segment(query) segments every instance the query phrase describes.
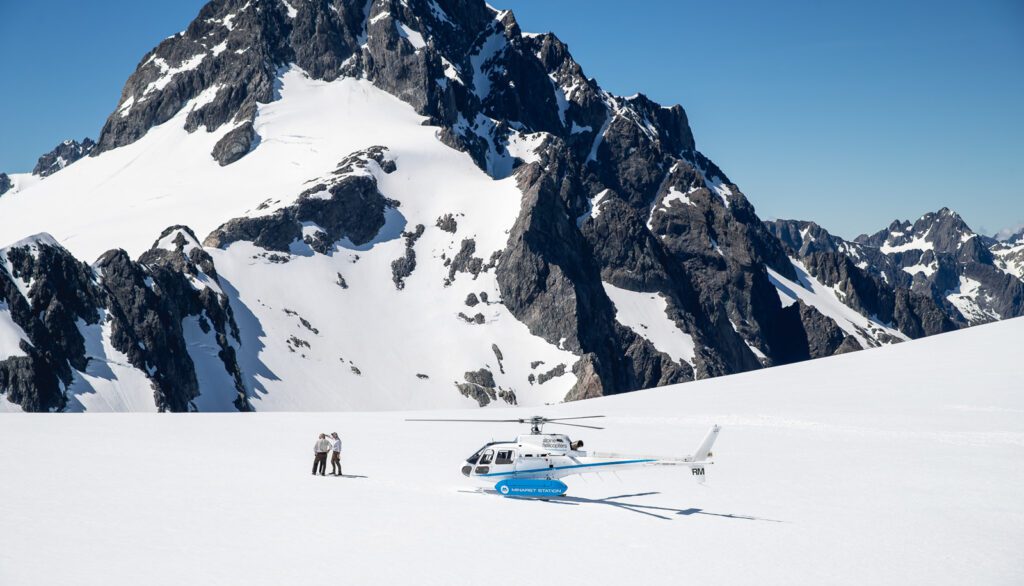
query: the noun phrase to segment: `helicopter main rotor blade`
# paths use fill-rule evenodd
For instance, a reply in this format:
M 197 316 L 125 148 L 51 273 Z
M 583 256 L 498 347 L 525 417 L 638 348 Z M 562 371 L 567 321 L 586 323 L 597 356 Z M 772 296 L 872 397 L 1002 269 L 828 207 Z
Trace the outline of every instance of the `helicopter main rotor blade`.
M 551 425 L 556 425 L 569 426 L 601 430 L 606 429 L 602 427 L 588 425 L 567 423 L 550 422 Z
M 604 415 L 593 415 L 591 416 L 565 417 L 563 418 L 545 418 L 546 421 L 553 422 L 569 420 L 589 419 L 596 418 L 604 418 Z
M 497 422 L 520 423 L 524 421 L 520 419 L 430 419 L 408 418 L 404 421 L 429 422 Z

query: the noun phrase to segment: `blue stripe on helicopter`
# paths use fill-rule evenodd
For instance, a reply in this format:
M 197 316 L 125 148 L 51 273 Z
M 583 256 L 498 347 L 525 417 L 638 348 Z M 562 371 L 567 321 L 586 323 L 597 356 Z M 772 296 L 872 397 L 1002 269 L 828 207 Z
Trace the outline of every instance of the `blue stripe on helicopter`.
M 622 461 L 581 464 L 562 466 L 558 466 L 547 468 L 542 468 L 527 470 L 522 470 L 507 472 L 501 472 L 478 475 L 476 476 L 485 477 L 513 475 L 558 470 L 615 465 L 644 463 L 657 461 L 654 459 L 638 459 L 636 460 L 626 460 Z

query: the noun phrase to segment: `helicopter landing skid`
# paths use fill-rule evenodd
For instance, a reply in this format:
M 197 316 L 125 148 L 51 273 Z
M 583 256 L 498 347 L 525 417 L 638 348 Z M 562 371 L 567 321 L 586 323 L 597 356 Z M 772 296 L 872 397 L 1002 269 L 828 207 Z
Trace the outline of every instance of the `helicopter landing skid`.
M 561 496 L 565 494 L 568 488 L 566 484 L 557 480 L 531 479 L 508 479 L 498 482 L 495 486 L 495 490 L 500 494 L 507 497 L 542 497 Z

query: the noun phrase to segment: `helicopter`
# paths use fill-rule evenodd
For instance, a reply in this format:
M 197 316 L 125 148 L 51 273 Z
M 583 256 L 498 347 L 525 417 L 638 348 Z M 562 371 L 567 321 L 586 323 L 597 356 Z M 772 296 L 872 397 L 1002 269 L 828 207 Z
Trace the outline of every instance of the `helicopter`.
M 521 435 L 514 440 L 489 442 L 471 455 L 460 470 L 464 476 L 488 482 L 496 481 L 494 488 L 499 494 L 509 497 L 551 497 L 564 495 L 569 487 L 559 479 L 572 475 L 609 470 L 629 469 L 644 466 L 681 466 L 689 468 L 691 476 L 702 485 L 706 477 L 705 467 L 713 463 L 711 449 L 721 429 L 717 424 L 712 427 L 692 455 L 680 458 L 672 458 L 583 451 L 583 441 L 572 441 L 567 434 L 542 433 L 543 426 L 549 424 L 601 430 L 605 428 L 581 423 L 565 423 L 566 421 L 604 418 L 603 414 L 577 417 L 549 418 L 538 416 L 514 419 L 406 419 L 406 421 L 435 422 L 517 423 L 530 425 L 530 433 Z

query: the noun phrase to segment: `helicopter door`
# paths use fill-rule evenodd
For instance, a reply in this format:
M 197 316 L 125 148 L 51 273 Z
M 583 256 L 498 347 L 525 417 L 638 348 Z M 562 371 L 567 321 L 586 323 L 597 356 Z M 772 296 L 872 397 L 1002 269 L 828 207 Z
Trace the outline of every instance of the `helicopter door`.
M 475 474 L 485 474 L 489 473 L 489 466 L 493 460 L 494 454 L 493 450 L 488 449 L 488 450 L 483 451 L 477 463 L 475 470 Z

